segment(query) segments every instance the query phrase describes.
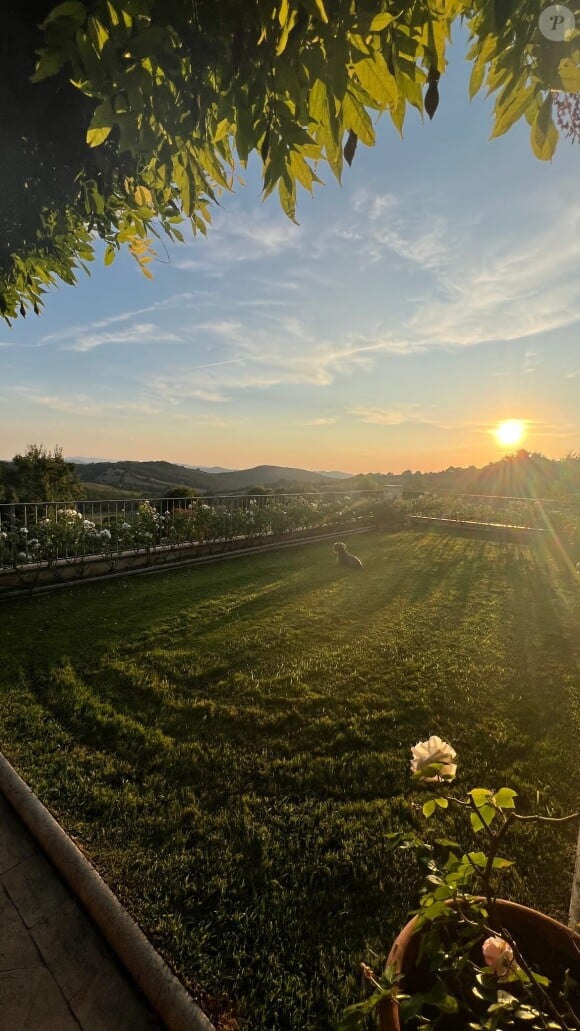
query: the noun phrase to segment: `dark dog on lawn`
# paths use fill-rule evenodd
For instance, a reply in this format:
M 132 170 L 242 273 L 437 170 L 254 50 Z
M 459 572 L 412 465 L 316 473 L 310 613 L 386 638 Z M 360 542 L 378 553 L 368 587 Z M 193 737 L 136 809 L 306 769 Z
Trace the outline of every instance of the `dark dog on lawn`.
M 354 555 L 348 552 L 345 544 L 341 542 L 336 542 L 333 546 L 333 550 L 337 556 L 337 561 L 339 565 L 355 569 L 362 569 L 363 565 L 362 561 Z

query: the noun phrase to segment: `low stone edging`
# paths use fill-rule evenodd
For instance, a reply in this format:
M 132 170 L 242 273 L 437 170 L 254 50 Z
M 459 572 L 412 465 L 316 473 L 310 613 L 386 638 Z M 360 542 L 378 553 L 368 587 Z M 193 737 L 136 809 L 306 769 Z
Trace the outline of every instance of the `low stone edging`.
M 215 1031 L 214 1027 L 185 988 L 173 973 L 92 865 L 0 752 L 0 790 L 81 903 L 132 979 L 139 987 L 169 1031 Z
M 575 866 L 573 880 L 568 922 L 570 928 L 580 933 L 580 832 L 579 830 L 576 849 Z

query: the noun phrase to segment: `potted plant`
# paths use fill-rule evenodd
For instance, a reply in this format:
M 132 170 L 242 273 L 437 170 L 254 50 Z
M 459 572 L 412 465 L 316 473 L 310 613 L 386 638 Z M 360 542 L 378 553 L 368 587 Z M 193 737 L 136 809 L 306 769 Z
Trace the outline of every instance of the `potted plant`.
M 412 747 L 411 771 L 416 784 L 431 793 L 420 806 L 426 820 L 455 806 L 467 816 L 472 834 L 486 846 L 466 849 L 447 837 L 424 838 L 414 832 L 388 834 L 390 847 L 414 850 L 427 869 L 418 907 L 396 939 L 381 976 L 363 964 L 363 974 L 372 992 L 365 1000 L 345 1009 L 338 1031 L 353 1031 L 373 1025 L 383 1031 L 433 1031 L 524 1031 L 580 1031 L 580 935 L 541 912 L 498 898 L 498 881 L 514 863 L 500 854 L 509 831 L 519 823 L 534 823 L 552 827 L 579 820 L 580 812 L 559 818 L 517 812 L 515 791 L 505 786 L 499 789 L 473 788 L 460 798 L 448 789 L 456 774 L 456 753 L 449 744 L 434 736 Z

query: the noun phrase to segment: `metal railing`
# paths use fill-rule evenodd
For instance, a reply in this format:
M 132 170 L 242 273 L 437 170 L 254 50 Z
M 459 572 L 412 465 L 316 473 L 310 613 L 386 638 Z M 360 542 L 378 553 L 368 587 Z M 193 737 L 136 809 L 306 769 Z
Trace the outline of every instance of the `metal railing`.
M 182 549 L 188 545 L 229 542 L 284 535 L 309 530 L 353 528 L 367 516 L 370 504 L 385 496 L 385 490 L 371 491 L 237 495 L 190 498 L 84 500 L 73 503 L 54 501 L 39 503 L 0 504 L 0 570 L 24 570 L 31 573 L 33 568 L 50 566 L 56 571 L 59 565 L 75 563 L 80 566 L 90 558 L 102 557 L 112 565 L 121 557 Z
M 57 579 L 62 578 L 63 567 L 75 566 L 79 576 L 84 576 L 88 563 L 98 558 L 111 570 L 118 568 L 121 560 L 145 558 L 152 563 L 181 557 L 193 547 L 224 546 L 313 532 L 354 529 L 364 525 L 389 526 L 440 524 L 463 526 L 509 527 L 524 530 L 546 530 L 561 540 L 568 551 L 580 557 L 580 501 L 576 499 L 551 500 L 424 490 L 406 490 L 394 484 L 379 489 L 259 494 L 236 494 L 190 498 L 84 500 L 73 503 L 57 501 L 29 503 L 0 504 L 0 574 L 11 574 L 30 582 L 36 572 L 46 570 Z

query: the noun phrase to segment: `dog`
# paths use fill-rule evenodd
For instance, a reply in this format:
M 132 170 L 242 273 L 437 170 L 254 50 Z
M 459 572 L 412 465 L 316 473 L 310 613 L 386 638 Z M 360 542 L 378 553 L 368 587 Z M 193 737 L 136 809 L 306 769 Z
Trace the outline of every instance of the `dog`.
M 354 555 L 348 552 L 346 545 L 342 542 L 336 542 L 333 546 L 332 550 L 336 553 L 338 565 L 344 566 L 349 568 L 358 569 L 362 569 L 363 565 L 362 561 Z

